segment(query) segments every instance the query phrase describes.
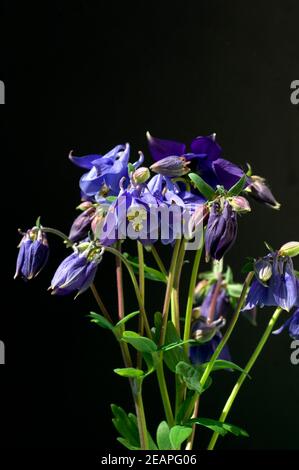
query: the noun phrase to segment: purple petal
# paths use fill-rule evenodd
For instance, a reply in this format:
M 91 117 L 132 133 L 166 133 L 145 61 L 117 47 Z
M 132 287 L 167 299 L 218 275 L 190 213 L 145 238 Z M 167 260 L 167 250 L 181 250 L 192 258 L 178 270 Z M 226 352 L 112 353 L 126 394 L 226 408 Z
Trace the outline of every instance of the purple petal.
M 90 154 L 85 156 L 79 157 L 73 156 L 71 151 L 70 151 L 69 158 L 73 164 L 74 163 L 76 166 L 87 169 L 91 169 L 94 161 L 99 159 L 100 157 L 101 159 L 101 155 L 97 154 Z
M 209 160 L 214 160 L 220 157 L 222 150 L 220 146 L 216 141 L 214 137 L 216 136 L 212 135 L 210 136 L 200 136 L 194 139 L 191 144 L 191 149 L 194 154 L 203 154 L 207 155 Z
M 272 292 L 270 288 L 263 285 L 255 278 L 252 283 L 243 308 L 243 311 L 252 309 L 257 306 L 275 306 L 276 304 Z
M 219 158 L 213 162 L 212 165 L 219 182 L 218 184 L 222 185 L 226 189 L 230 189 L 238 180 L 244 176 L 244 173 L 241 168 L 225 159 Z
M 151 136 L 149 132 L 146 133 L 147 137 L 150 151 L 152 156 L 155 161 L 157 161 L 168 156 L 181 156 L 185 154 L 186 148 L 186 144 L 170 140 L 161 139 Z

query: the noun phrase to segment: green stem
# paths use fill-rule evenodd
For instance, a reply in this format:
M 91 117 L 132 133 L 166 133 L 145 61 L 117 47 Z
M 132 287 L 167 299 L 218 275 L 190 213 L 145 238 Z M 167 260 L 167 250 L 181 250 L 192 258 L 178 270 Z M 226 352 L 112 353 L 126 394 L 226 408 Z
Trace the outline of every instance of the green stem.
M 224 407 L 220 417 L 219 421 L 223 422 L 226 420 L 227 416 L 242 385 L 252 368 L 260 354 L 272 331 L 274 326 L 280 315 L 282 310 L 281 308 L 277 308 L 274 313 L 270 320 L 264 333 L 255 350 L 249 360 L 247 364 L 236 383 Z M 208 446 L 208 450 L 213 450 L 218 438 L 219 434 L 215 431 Z
M 167 324 L 169 311 L 170 302 L 174 279 L 175 269 L 179 250 L 180 244 L 180 238 L 175 243 L 173 254 L 169 271 L 167 284 L 164 302 L 162 316 L 162 322 L 159 342 L 159 346 L 162 346 L 164 344 Z
M 143 301 L 136 278 L 134 271 L 131 265 L 124 255 L 122 255 L 119 251 L 112 247 L 105 247 L 105 251 L 109 252 L 120 258 L 128 270 L 129 273 L 133 284 L 137 299 L 141 315 L 143 316 L 146 333 L 149 338 L 152 338 L 152 334 L 150 328 L 145 310 Z
M 191 325 L 192 317 L 193 299 L 198 273 L 203 247 L 203 241 L 202 239 L 200 248 L 196 252 L 193 265 L 190 281 L 188 295 L 186 311 L 185 323 L 183 340 L 185 341 L 189 340 L 190 334 Z M 186 353 L 188 355 L 189 347 L 187 342 L 184 347 Z
M 219 355 L 229 339 L 237 321 L 239 317 L 241 309 L 242 309 L 247 291 L 253 277 L 254 273 L 250 271 L 247 276 L 243 285 L 242 291 L 240 296 L 238 302 L 237 306 L 231 321 L 222 339 L 218 345 L 211 358 L 201 378 L 200 384 L 203 388 L 210 374 Z
M 117 284 L 118 306 L 118 316 L 120 320 L 124 318 L 125 310 L 124 303 L 123 282 L 122 267 L 122 263 L 121 259 L 117 256 L 116 257 L 116 278 Z M 121 254 L 121 241 L 117 241 L 117 249 Z
M 162 352 L 161 354 L 160 352 L 159 357 L 156 358 L 155 363 L 156 370 L 159 386 L 165 414 L 167 422 L 170 427 L 174 425 L 174 419 L 172 409 L 170 402 L 167 386 L 164 373 Z
M 146 421 L 143 403 L 142 394 L 142 380 L 138 379 L 135 379 L 135 406 L 137 418 L 141 449 L 144 450 L 149 450 L 148 435 Z
M 175 272 L 171 299 L 172 303 L 172 321 L 174 324 L 179 335 L 180 335 L 180 314 L 179 293 L 179 289 L 181 273 L 184 261 L 185 251 L 185 240 L 183 239 L 181 243 Z
M 109 322 L 113 323 L 112 319 L 103 302 L 93 282 L 90 286 L 90 288 L 99 307 L 101 312 Z
M 151 246 L 151 251 L 160 270 L 165 276 L 167 279 L 168 275 L 168 274 L 163 262 L 158 253 L 154 245 Z
M 50 233 L 58 236 L 64 240 L 67 244 L 67 246 L 73 246 L 74 243 L 62 232 L 56 229 L 55 229 L 48 227 L 44 227 L 42 226 L 41 228 L 43 232 L 48 233 Z
M 138 258 L 139 274 L 139 287 L 140 293 L 142 300 L 144 306 L 145 303 L 145 286 L 144 265 L 144 257 L 143 246 L 141 242 L 137 241 Z M 138 331 L 141 336 L 143 336 L 144 324 L 143 316 L 140 315 L 139 318 Z M 142 367 L 142 355 L 140 351 L 138 351 L 137 354 L 137 368 L 141 369 Z

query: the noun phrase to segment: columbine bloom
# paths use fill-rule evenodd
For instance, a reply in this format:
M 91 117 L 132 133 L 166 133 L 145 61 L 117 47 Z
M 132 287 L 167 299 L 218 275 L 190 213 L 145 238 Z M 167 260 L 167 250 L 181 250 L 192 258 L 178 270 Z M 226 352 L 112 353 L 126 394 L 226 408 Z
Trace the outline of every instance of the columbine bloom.
M 37 276 L 47 262 L 49 254 L 49 249 L 46 235 L 39 227 L 34 227 L 25 233 L 20 243 L 18 256 L 17 258 L 15 278 L 20 275 L 25 279 L 29 280 Z
M 297 308 L 291 317 L 277 330 L 272 333 L 275 334 L 279 334 L 286 328 L 288 328 L 289 333 L 290 337 L 296 340 L 299 340 L 299 308 Z
M 211 257 L 219 261 L 235 242 L 237 234 L 237 215 L 227 200 L 221 198 L 212 203 L 205 236 L 206 257 L 207 261 Z
M 209 290 L 201 306 L 193 310 L 193 316 L 200 316 L 192 323 L 191 334 L 192 338 L 200 342 L 201 344 L 195 346 L 191 346 L 189 352 L 191 360 L 193 364 L 201 364 L 209 361 L 212 355 L 222 338 L 220 330 L 226 323 L 224 316 L 227 314 L 229 307 L 229 299 L 224 288 L 221 288 L 218 293 L 215 305 L 213 307 L 213 298 L 215 294 L 216 284 L 214 284 Z M 229 351 L 226 345 L 221 352 L 219 357 L 220 359 L 229 360 L 231 359 Z
M 77 216 L 72 225 L 70 231 L 68 238 L 73 242 L 76 242 L 81 240 L 86 237 L 91 226 L 91 223 L 95 215 L 96 210 L 95 207 L 91 206 L 83 212 L 78 216 Z
M 121 179 L 128 174 L 127 166 L 129 161 L 130 146 L 128 144 L 124 145 L 119 145 L 103 156 L 99 155 L 87 155 L 83 157 L 76 157 L 70 154 L 69 158 L 76 166 L 90 170 L 82 176 L 80 180 L 80 186 L 83 197 L 88 199 L 97 195 L 104 197 L 114 195 L 116 196 L 119 192 L 119 183 Z
M 102 258 L 103 250 L 92 243 L 83 243 L 78 245 L 75 251 L 65 259 L 62 262 L 57 269 L 51 282 L 50 290 L 52 288 L 52 294 L 65 295 L 78 290 L 77 296 L 78 295 L 85 291 L 92 283 L 96 274 L 98 266 Z M 85 251 L 80 252 L 81 249 Z
M 186 163 L 189 162 L 192 170 L 198 172 L 205 181 L 211 186 L 215 188 L 219 185 L 227 189 L 231 188 L 244 174 L 243 170 L 226 159 L 221 158 L 222 150 L 220 146 L 216 141 L 216 133 L 209 136 L 203 136 L 197 137 L 192 141 L 190 146 L 191 152 L 187 153 L 187 146 L 183 143 L 156 138 L 147 133 L 148 142 L 150 151 L 154 160 L 159 161 L 167 157 L 184 157 Z
M 299 283 L 294 271 L 292 259 L 287 256 L 282 256 L 277 252 L 272 252 L 263 258 L 255 262 L 255 278 L 252 283 L 246 299 L 244 310 L 252 309 L 257 306 L 277 306 L 288 311 L 294 306 L 299 304 Z

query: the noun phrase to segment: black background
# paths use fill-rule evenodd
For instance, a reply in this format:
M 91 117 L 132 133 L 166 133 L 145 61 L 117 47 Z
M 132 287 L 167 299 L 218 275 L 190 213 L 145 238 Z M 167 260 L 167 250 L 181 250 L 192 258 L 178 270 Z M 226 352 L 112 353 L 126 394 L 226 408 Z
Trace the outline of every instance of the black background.
M 299 108 L 290 103 L 290 83 L 299 77 L 299 45 L 298 28 L 299 6 L 298 1 L 214 1 L 131 2 L 98 1 L 43 2 L 43 10 L 6 1 L 2 2 L 1 53 L 1 77 L 6 83 L 6 105 L 1 107 L 2 213 L 1 263 L 3 278 L 1 293 L 0 339 L 5 342 L 7 364 L 0 368 L 0 396 L 1 446 L 23 448 L 85 448 L 116 449 L 115 432 L 111 424 L 109 404 L 116 403 L 133 412 L 126 380 L 114 375 L 111 368 L 121 366 L 120 354 L 110 334 L 90 324 L 86 316 L 95 305 L 89 292 L 76 299 L 51 297 L 46 291 L 58 262 L 65 256 L 65 249 L 58 240 L 51 238 L 51 257 L 48 268 L 33 282 L 12 281 L 19 227 L 26 229 L 41 215 L 43 224 L 67 231 L 76 213 L 74 209 L 79 200 L 78 180 L 81 172 L 67 160 L 68 152 L 73 148 L 76 154 L 103 153 L 119 143 L 131 141 L 135 157 L 139 149 L 146 150 L 145 131 L 150 130 L 153 135 L 189 142 L 195 136 L 216 132 L 227 158 L 242 165 L 250 161 L 255 173 L 266 176 L 283 208 L 278 212 L 252 203 L 252 213 L 239 221 L 239 237 L 227 260 L 237 273 L 247 256 L 258 256 L 266 252 L 262 240 L 267 240 L 275 247 L 298 237 L 298 198 Z M 228 420 L 247 429 L 250 439 L 227 437 L 217 442 L 220 449 L 298 449 L 298 367 L 290 364 L 290 338 L 285 334 L 271 339 L 253 372 L 253 379 L 244 386 Z M 270 310 L 261 310 L 256 330 L 242 318 L 230 343 L 234 362 L 244 365 L 269 318 Z M 202 399 L 202 415 L 216 419 L 236 377 L 231 374 L 219 373 L 213 388 Z M 114 259 L 108 253 L 99 269 L 97 285 L 106 303 L 115 311 Z M 147 412 L 152 421 L 152 433 L 163 416 L 155 390 L 155 379 L 152 375 L 145 393 Z M 148 312 L 161 308 L 163 288 L 155 284 L 147 289 Z M 127 312 L 137 309 L 126 277 Z M 197 446 L 204 449 L 210 434 L 200 428 Z M 186 293 L 189 270 L 187 266 L 183 277 L 182 294 Z M 163 249 L 166 263 L 171 249 Z

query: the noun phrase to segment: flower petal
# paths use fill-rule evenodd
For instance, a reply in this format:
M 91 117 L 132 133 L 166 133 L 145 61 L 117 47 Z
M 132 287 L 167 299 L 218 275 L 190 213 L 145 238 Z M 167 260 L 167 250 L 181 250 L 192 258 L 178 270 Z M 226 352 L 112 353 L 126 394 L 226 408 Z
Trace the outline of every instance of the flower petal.
M 216 141 L 215 138 L 215 134 L 214 134 L 210 136 L 201 136 L 197 137 L 192 141 L 191 145 L 191 149 L 194 154 L 204 154 L 208 156 L 209 160 L 214 160 L 220 157 L 222 150 L 220 146 Z
M 149 149 L 154 160 L 157 161 L 165 157 L 170 156 L 181 156 L 185 154 L 186 148 L 186 144 L 175 141 L 162 139 L 154 137 L 147 131 L 146 137 L 147 136 L 149 147 Z

